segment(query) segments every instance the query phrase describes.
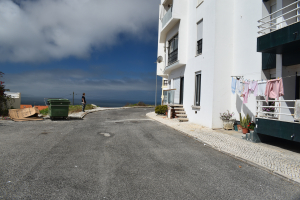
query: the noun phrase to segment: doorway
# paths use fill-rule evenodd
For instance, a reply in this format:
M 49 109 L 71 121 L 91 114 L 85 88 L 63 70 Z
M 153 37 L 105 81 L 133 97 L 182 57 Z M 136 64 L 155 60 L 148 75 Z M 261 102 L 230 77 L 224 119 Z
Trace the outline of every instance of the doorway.
M 180 104 L 183 104 L 184 90 L 184 77 L 181 77 L 180 82 Z

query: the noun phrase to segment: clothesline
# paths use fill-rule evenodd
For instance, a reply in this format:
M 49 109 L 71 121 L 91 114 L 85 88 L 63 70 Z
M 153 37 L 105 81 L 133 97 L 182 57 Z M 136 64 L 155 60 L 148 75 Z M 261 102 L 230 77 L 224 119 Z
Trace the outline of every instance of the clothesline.
M 258 81 L 256 82 L 261 81 L 268 81 L 268 79 L 254 80 L 246 79 L 244 80 L 244 76 L 232 76 L 230 77 L 234 77 L 238 80 L 243 79 L 241 80 L 247 81 Z M 298 76 L 300 76 L 300 73 L 299 75 L 297 71 L 296 74 L 297 75 L 291 75 L 283 77 L 277 77 L 279 78 L 283 78 L 281 79 L 288 78 Z M 237 79 L 238 78 L 240 79 Z
M 268 102 L 268 98 L 276 98 L 278 99 L 279 97 L 284 95 L 284 90 L 282 78 L 274 79 L 266 81 L 244 80 L 240 81 L 240 80 L 233 77 L 232 76 L 231 90 L 234 95 L 235 93 L 239 94 L 244 98 L 243 103 L 243 104 L 248 103 L 248 98 L 251 93 L 255 95 L 256 96 L 263 96 L 265 97 L 267 102 Z

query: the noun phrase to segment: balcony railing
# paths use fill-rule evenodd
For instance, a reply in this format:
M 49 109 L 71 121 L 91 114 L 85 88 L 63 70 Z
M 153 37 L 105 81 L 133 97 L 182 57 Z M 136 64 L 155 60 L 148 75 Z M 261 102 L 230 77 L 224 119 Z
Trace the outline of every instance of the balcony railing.
M 178 60 L 178 49 L 177 49 L 172 52 L 168 54 L 168 65 L 170 65 Z
M 284 27 L 300 21 L 300 11 L 299 13 L 300 5 L 300 0 L 298 0 L 286 6 L 266 16 L 258 21 L 259 24 L 258 28 L 259 28 L 258 34 L 264 35 L 277 30 Z
M 265 100 L 257 100 L 256 111 L 256 117 L 263 118 L 271 119 L 276 120 L 280 120 L 280 115 L 289 116 L 295 117 L 294 116 L 295 106 L 295 102 L 297 101 L 293 100 L 269 100 L 268 102 L 272 103 L 270 104 L 272 105 L 267 105 Z M 290 106 L 282 106 L 283 103 L 287 104 L 291 104 L 294 105 L 294 106 L 288 107 Z M 289 112 L 283 112 L 283 109 L 289 109 Z
M 172 5 L 164 16 L 162 20 L 162 26 L 163 28 L 172 17 L 172 12 L 173 8 Z

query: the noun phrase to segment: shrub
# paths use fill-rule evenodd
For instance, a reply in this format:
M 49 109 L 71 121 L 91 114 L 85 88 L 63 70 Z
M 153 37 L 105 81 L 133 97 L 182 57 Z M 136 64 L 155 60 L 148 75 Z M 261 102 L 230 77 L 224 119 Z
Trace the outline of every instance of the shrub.
M 45 116 L 48 115 L 49 109 L 47 108 L 42 110 L 41 109 L 40 114 L 41 114 Z
M 155 113 L 160 114 L 165 114 L 168 109 L 168 106 L 166 105 L 158 105 L 157 107 L 156 105 L 155 112 Z
M 142 102 L 139 102 L 138 101 L 137 106 L 148 106 L 146 104 Z

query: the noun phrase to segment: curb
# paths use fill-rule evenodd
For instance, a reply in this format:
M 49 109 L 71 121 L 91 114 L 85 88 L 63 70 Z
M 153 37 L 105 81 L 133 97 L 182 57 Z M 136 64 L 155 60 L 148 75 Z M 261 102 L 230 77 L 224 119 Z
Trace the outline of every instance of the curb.
M 234 158 L 247 164 L 258 168 L 267 172 L 271 174 L 281 178 L 291 183 L 298 185 L 300 185 L 300 181 L 294 179 L 281 173 L 277 172 L 259 164 L 252 161 L 250 161 L 240 157 L 233 154 L 231 154 L 220 149 L 218 149 L 209 144 L 208 144 L 197 138 L 186 133 L 185 132 L 175 128 L 175 127 L 165 124 L 159 121 L 154 118 L 147 115 L 148 114 L 147 112 L 146 116 L 158 122 L 175 130 L 183 134 L 184 135 L 189 137 L 199 142 L 208 147 L 218 151 L 233 158 Z

